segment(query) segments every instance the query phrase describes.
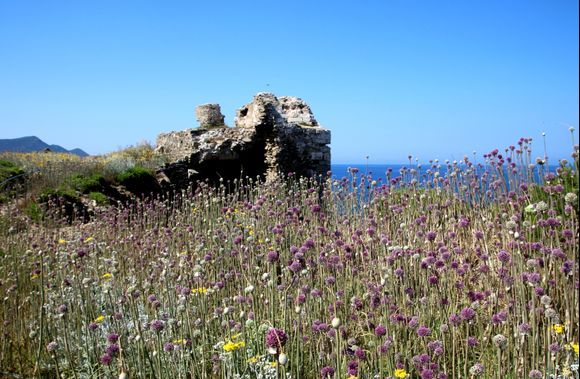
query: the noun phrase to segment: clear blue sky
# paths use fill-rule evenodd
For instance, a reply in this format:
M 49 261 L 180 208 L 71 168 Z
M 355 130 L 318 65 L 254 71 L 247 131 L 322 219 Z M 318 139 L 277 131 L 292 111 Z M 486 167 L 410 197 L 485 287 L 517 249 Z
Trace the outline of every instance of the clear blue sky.
M 409 153 L 424 162 L 430 159 L 459 159 L 477 150 L 479 158 L 484 153 L 516 143 L 519 137 L 534 137 L 534 155 L 543 156 L 542 132 L 546 133 L 549 159 L 569 157 L 572 143 L 568 127 L 574 125 L 578 137 L 579 102 L 578 0 L 368 1 L 53 1 L 4 0 L 0 2 L 0 139 L 34 134 L 49 143 L 58 143 L 68 148 L 79 147 L 92 154 L 104 153 L 145 140 L 154 142 L 157 133 L 195 127 L 194 106 L 210 102 L 220 103 L 228 124 L 233 126 L 235 110 L 250 101 L 255 93 L 262 91 L 301 97 L 309 103 L 318 121 L 331 130 L 333 163 L 361 163 L 368 154 L 370 164 L 405 162 Z

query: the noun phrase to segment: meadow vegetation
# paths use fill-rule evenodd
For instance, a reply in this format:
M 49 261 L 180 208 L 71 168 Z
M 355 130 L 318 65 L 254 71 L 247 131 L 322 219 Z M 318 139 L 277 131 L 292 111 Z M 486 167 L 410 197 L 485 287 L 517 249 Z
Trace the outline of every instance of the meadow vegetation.
M 573 147 L 572 159 L 551 170 L 544 160 L 531 160 L 531 139 L 521 139 L 517 145 L 485 154 L 481 164 L 467 157 L 462 162 L 430 162 L 425 169 L 412 164 L 379 180 L 352 167 L 349 177 L 298 178 L 290 175 L 266 184 L 255 178 L 243 178 L 214 187 L 202 182 L 190 188 L 109 205 L 103 189 L 110 182 L 141 186 L 142 174 L 157 164 L 127 156 L 82 160 L 73 157 L 61 163 L 40 165 L 34 156 L 9 159 L 40 178 L 49 173 L 42 190 L 62 187 L 76 196 L 85 194 L 104 206 L 95 207 L 90 220 L 61 218 L 56 202 L 40 210 L 42 217 L 34 217 L 16 200 L 4 205 L 0 225 L 0 320 L 3 326 L 0 344 L 0 365 L 3 374 L 16 373 L 23 377 L 122 378 L 551 378 L 578 377 L 579 290 L 578 205 L 578 144 Z

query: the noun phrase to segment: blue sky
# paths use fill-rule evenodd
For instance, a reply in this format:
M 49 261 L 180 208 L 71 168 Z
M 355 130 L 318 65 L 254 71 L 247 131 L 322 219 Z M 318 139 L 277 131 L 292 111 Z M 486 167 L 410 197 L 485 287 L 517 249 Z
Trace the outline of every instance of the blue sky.
M 573 147 L 568 127 L 579 127 L 579 102 L 578 0 L 373 1 L 114 1 L 8 1 L 0 1 L 0 139 L 34 134 L 49 143 L 58 143 L 68 148 L 79 147 L 92 154 L 106 153 L 145 140 L 153 142 L 158 133 L 195 127 L 194 106 L 210 102 L 220 103 L 228 125 L 234 124 L 235 110 L 250 101 L 255 93 L 262 91 L 301 97 L 309 103 L 318 121 L 331 130 L 333 163 L 361 163 L 367 155 L 373 164 L 406 162 L 409 153 L 424 162 L 430 159 L 459 159 L 477 150 L 478 156 L 497 148 L 503 149 L 523 137 L 534 137 L 534 156 L 544 156 L 541 132 L 545 132 L 549 159 L 568 158 Z

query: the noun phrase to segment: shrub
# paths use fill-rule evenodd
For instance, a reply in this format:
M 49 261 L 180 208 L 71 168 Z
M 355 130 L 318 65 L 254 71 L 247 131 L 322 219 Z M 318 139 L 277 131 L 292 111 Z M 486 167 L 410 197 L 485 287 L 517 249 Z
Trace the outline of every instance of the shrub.
M 82 193 L 98 192 L 102 192 L 105 186 L 106 186 L 106 182 L 103 176 L 99 174 L 93 174 L 89 176 L 85 176 L 80 174 L 76 174 L 71 179 L 71 184 L 74 189 Z
M 99 205 L 105 205 L 109 203 L 109 200 L 107 196 L 100 192 L 90 192 L 88 195 L 88 197 L 92 200 L 93 200 Z
M 151 171 L 145 168 L 139 166 L 135 166 L 117 175 L 116 180 L 119 184 L 123 185 L 126 189 L 133 193 L 140 194 L 151 193 L 156 192 L 159 188 L 158 183 Z

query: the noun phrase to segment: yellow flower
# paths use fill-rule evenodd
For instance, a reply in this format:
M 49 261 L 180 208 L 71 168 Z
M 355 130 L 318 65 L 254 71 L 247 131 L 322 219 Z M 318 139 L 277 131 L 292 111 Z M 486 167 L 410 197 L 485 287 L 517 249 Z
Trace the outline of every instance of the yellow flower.
M 577 343 L 571 342 L 569 345 L 575 353 L 577 355 L 579 355 L 579 344 Z
M 104 315 L 100 315 L 93 321 L 96 323 L 101 323 L 105 320 L 105 316 Z
M 193 288 L 191 291 L 192 294 L 206 294 L 208 290 L 208 289 L 204 287 L 201 287 L 197 288 Z
M 58 244 L 65 244 L 66 242 L 67 241 L 63 239 L 59 239 L 58 242 Z
M 89 238 L 86 238 L 84 242 L 86 243 L 90 242 L 95 238 L 91 237 L 87 237 Z
M 174 341 L 173 339 L 173 344 L 178 345 L 185 345 L 187 341 L 184 339 L 175 339 Z
M 245 343 L 246 342 L 242 341 L 237 342 L 229 341 L 223 346 L 224 351 L 229 352 L 234 351 L 241 348 L 245 347 Z
M 564 325 L 560 324 L 554 324 L 552 327 L 553 331 L 557 334 L 561 334 L 563 333 L 565 329 Z
M 108 279 L 112 278 L 113 275 L 110 273 L 106 273 L 102 275 L 102 279 Z
M 230 338 L 235 341 L 237 339 L 241 336 L 241 333 L 239 333 L 234 335 Z
M 403 379 L 407 377 L 408 375 L 405 369 L 396 369 L 394 373 L 394 377 Z
M 31 280 L 37 279 L 39 276 L 37 274 L 33 274 L 31 277 Z
M 247 363 L 254 364 L 258 362 L 258 356 L 255 356 L 250 358 L 246 361 L 249 362 Z
M 278 366 L 278 362 L 274 361 L 272 362 L 270 362 L 271 367 L 276 368 Z

